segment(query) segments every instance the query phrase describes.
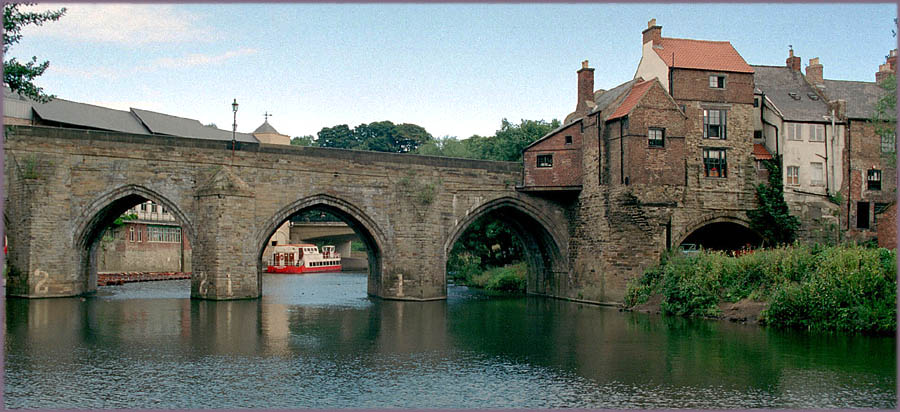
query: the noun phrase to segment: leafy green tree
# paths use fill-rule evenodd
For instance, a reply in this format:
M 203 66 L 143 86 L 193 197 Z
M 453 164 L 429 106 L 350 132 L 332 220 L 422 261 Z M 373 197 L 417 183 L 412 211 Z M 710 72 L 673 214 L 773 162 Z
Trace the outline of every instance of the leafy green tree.
M 881 87 L 885 89 L 886 94 L 876 102 L 873 116 L 871 120 L 879 136 L 896 136 L 897 97 L 896 93 L 897 81 L 896 76 L 893 74 L 881 82 Z M 891 153 L 892 157 L 895 154 Z
M 542 120 L 528 120 L 522 119 L 519 125 L 511 123 L 504 117 L 501 124 L 501 129 L 496 132 L 494 136 L 490 137 L 473 136 L 471 144 L 480 154 L 479 158 L 490 160 L 513 161 L 522 161 L 522 149 L 560 126 L 559 121 L 555 119 L 550 122 Z
M 329 128 L 328 127 L 321 129 L 318 133 L 318 137 L 317 141 L 320 147 L 326 147 L 350 149 L 358 147 L 358 142 L 355 135 L 346 124 L 342 124 Z
M 767 183 L 762 183 L 757 186 L 757 192 L 758 208 L 746 212 L 750 220 L 750 227 L 762 236 L 764 245 L 769 247 L 793 243 L 800 225 L 799 220 L 790 214 L 788 206 L 784 199 L 783 189 L 781 160 L 780 156 L 774 156 L 773 160 L 765 163 L 769 174 Z
M 14 92 L 40 102 L 47 102 L 56 96 L 45 94 L 43 88 L 36 86 L 33 80 L 42 75 L 49 66 L 49 61 L 38 63 L 36 56 L 22 64 L 15 57 L 4 61 L 4 83 Z M 48 21 L 55 21 L 62 17 L 66 11 L 65 7 L 55 11 L 35 12 L 24 12 L 19 9 L 24 5 L 33 5 L 26 3 L 5 3 L 3 19 L 4 27 L 3 40 L 4 44 L 3 53 L 7 56 L 11 46 L 19 42 L 22 38 L 21 31 L 23 27 L 32 24 L 39 26 Z
M 302 136 L 293 137 L 290 142 L 291 145 L 304 146 L 317 146 L 316 138 L 312 135 L 306 135 Z
M 463 158 L 479 158 L 471 149 L 469 139 L 459 140 L 455 137 L 445 136 L 440 138 L 436 138 L 428 141 L 418 147 L 416 153 L 424 155 Z

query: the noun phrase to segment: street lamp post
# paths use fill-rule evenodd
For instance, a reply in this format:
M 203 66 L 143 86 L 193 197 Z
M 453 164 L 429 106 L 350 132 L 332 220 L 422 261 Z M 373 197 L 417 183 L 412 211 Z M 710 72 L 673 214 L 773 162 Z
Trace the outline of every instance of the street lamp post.
M 233 131 L 232 138 L 232 161 L 231 163 L 233 164 L 235 148 L 236 144 L 236 114 L 238 110 L 238 106 L 239 106 L 235 98 L 233 104 L 232 102 L 232 107 L 234 115 Z

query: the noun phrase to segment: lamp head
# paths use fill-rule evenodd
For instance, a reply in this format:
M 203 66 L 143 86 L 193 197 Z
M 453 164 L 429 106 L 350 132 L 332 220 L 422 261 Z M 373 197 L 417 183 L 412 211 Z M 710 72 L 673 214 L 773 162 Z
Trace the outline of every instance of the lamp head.
M 238 111 L 238 106 L 239 106 L 235 98 L 234 101 L 232 104 L 232 108 L 235 113 Z

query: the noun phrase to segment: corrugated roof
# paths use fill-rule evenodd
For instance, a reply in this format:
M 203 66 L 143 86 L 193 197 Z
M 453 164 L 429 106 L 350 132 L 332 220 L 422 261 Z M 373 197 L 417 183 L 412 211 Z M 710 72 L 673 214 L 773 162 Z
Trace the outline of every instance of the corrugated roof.
M 254 134 L 280 134 L 274 127 L 269 124 L 266 119 L 263 124 L 258 127 L 253 133 Z
M 660 42 L 654 45 L 653 49 L 669 67 L 721 71 L 745 73 L 754 73 L 752 69 L 728 41 L 712 41 L 670 38 L 661 38 Z
M 773 157 L 763 144 L 755 143 L 753 147 L 753 155 L 756 160 L 769 160 L 773 159 Z
M 626 98 L 611 115 L 607 117 L 607 120 L 613 120 L 628 115 L 650 88 L 653 84 L 653 80 L 648 80 L 634 85 Z
M 816 121 L 820 122 L 824 120 L 824 116 L 830 115 L 827 103 L 817 95 L 813 87 L 806 81 L 801 73 L 784 66 L 765 66 L 753 65 L 755 86 L 778 108 L 784 120 L 791 121 L 809 122 Z M 814 100 L 811 96 L 815 96 Z
M 232 132 L 212 127 L 205 126 L 197 120 L 184 118 L 150 111 L 139 109 L 131 108 L 131 110 L 150 131 L 151 133 L 175 136 L 215 140 L 232 140 Z M 242 133 L 236 133 L 234 138 L 238 141 L 253 143 L 260 143 L 257 139 L 250 134 Z
M 826 94 L 831 100 L 842 99 L 847 102 L 846 113 L 847 117 L 855 119 L 868 119 L 873 116 L 876 103 L 880 98 L 886 94 L 886 91 L 877 84 L 873 82 L 847 81 L 839 80 L 828 80 L 824 80 Z
M 56 98 L 47 103 L 31 102 L 32 107 L 40 118 L 49 121 L 70 125 L 105 130 L 138 134 L 149 134 L 149 132 L 133 114 L 126 111 L 118 110 Z

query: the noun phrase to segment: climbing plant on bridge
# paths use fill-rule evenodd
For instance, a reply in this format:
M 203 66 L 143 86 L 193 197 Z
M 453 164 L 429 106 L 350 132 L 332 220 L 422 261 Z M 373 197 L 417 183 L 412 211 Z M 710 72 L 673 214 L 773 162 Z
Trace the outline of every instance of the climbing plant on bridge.
M 769 174 L 768 183 L 762 183 L 757 186 L 757 194 L 758 208 L 746 212 L 750 220 L 750 227 L 762 236 L 764 246 L 774 246 L 793 243 L 796 236 L 796 232 L 800 225 L 799 219 L 791 215 L 784 197 L 780 156 L 775 156 L 772 161 L 764 162 Z

